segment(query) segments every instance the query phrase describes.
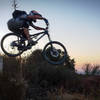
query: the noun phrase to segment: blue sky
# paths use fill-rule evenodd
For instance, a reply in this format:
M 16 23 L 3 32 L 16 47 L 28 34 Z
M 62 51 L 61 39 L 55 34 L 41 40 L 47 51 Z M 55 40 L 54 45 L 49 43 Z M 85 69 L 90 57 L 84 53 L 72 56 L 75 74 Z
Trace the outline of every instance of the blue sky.
M 75 58 L 76 64 L 78 66 L 83 65 L 81 64 L 87 63 L 100 64 L 100 45 L 99 47 L 100 41 L 100 0 L 17 0 L 19 4 L 18 5 L 18 9 L 25 10 L 28 12 L 33 9 L 38 11 L 39 12 L 45 17 L 49 20 L 50 24 L 50 33 L 53 40 L 56 40 L 62 42 L 66 47 L 71 58 Z M 11 18 L 11 14 L 13 10 L 11 3 L 12 0 L 0 0 L 0 24 L 0 37 L 1 39 L 3 35 L 9 32 L 9 31 L 7 28 L 6 22 Z

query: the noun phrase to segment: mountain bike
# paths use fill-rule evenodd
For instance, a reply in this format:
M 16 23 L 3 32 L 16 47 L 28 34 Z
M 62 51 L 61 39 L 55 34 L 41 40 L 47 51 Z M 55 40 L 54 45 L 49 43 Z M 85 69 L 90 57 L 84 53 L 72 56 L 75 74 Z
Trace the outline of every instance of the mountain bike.
M 45 45 L 43 51 L 42 49 L 42 54 L 45 60 L 47 60 L 49 63 L 54 64 L 60 64 L 64 62 L 67 56 L 67 52 L 65 46 L 61 43 L 57 41 L 52 41 L 50 37 L 49 30 L 48 32 L 49 27 L 49 23 L 47 19 L 44 20 L 46 24 L 46 29 L 42 32 L 37 33 L 33 34 L 30 35 L 30 37 L 34 42 L 33 46 L 32 44 L 30 48 L 28 46 L 28 40 L 22 35 L 24 34 L 19 33 L 21 34 L 15 33 L 9 33 L 4 36 L 1 40 L 1 48 L 5 54 L 11 57 L 15 57 L 20 55 L 24 52 L 30 49 L 31 49 L 31 47 L 36 45 L 42 37 L 46 36 L 47 35 L 49 42 Z

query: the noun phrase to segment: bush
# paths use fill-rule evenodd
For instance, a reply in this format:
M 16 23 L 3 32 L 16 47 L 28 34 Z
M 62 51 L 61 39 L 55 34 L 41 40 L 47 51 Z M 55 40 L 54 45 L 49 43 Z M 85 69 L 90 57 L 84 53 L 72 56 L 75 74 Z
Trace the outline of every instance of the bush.
M 66 58 L 66 61 L 64 61 L 66 62 L 61 65 L 57 65 L 55 66 L 48 63 L 46 63 L 48 62 L 44 60 L 41 53 L 43 52 L 41 50 L 37 50 L 35 51 L 31 54 L 31 55 L 27 57 L 26 62 L 24 67 L 25 69 L 24 71 L 25 79 L 30 81 L 31 82 L 38 84 L 41 84 L 39 83 L 43 80 L 45 80 L 49 83 L 49 87 L 50 85 L 54 86 L 52 85 L 58 85 L 60 81 L 64 81 L 68 80 L 73 79 L 74 76 L 73 76 L 75 72 L 74 67 L 75 66 L 74 63 L 75 63 L 73 59 L 71 60 L 68 55 L 67 60 Z

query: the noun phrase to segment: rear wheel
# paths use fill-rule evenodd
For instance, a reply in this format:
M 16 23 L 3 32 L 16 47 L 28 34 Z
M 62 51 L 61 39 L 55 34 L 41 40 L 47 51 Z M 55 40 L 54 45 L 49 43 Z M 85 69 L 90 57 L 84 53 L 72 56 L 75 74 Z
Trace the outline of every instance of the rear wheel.
M 19 50 L 20 46 L 24 46 L 25 45 L 24 41 L 21 45 L 20 41 L 21 39 L 20 35 L 14 33 L 10 33 L 8 34 L 7 34 L 2 38 L 1 43 L 1 48 L 5 54 L 9 56 L 14 57 L 18 56 L 23 53 L 23 50 Z
M 47 60 L 49 63 L 54 64 L 60 64 L 64 62 L 67 56 L 67 52 L 65 47 L 64 46 L 64 45 L 59 42 L 55 41 L 51 41 L 53 42 L 50 42 L 45 46 L 43 51 L 43 55 L 46 61 Z

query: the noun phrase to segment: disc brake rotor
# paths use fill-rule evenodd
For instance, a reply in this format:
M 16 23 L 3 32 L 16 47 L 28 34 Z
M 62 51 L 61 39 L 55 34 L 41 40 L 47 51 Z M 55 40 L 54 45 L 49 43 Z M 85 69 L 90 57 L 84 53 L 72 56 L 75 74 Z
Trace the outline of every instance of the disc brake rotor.
M 57 58 L 58 58 L 60 54 L 59 53 L 54 47 L 53 50 L 50 51 L 51 56 Z

